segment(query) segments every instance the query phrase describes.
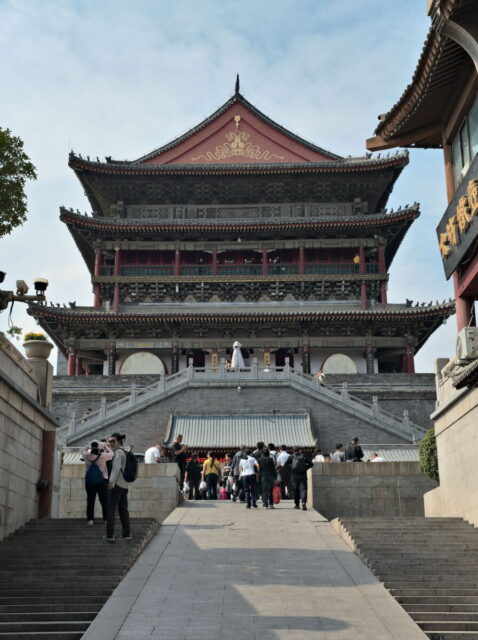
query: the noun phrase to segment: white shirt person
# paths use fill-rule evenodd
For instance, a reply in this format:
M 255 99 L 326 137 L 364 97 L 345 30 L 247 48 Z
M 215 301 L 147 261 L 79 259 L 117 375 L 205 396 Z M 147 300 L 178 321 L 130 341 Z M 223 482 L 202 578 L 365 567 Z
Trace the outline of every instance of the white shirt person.
M 150 464 L 153 463 L 160 463 L 162 445 L 157 444 L 147 449 L 145 453 L 144 459 L 144 463 Z

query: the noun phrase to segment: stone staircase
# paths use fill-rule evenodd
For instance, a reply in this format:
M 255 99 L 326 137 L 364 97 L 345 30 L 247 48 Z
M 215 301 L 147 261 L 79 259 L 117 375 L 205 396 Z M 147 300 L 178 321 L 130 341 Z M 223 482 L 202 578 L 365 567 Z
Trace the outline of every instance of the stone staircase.
M 317 377 L 295 370 L 288 365 L 281 368 L 260 369 L 257 365 L 239 370 L 229 370 L 222 365 L 215 368 L 197 368 L 189 367 L 169 376 L 161 376 L 157 382 L 139 389 L 132 385 L 131 393 L 114 402 L 107 403 L 106 397 L 102 397 L 100 409 L 95 410 L 72 425 L 72 433 L 62 433 L 68 446 L 73 446 L 79 441 L 88 436 L 112 427 L 116 422 L 136 414 L 144 409 L 173 395 L 191 386 L 208 389 L 228 386 L 245 388 L 262 386 L 268 388 L 272 385 L 289 386 L 305 395 L 360 419 L 364 422 L 413 443 L 421 439 L 426 432 L 426 428 L 411 421 L 406 409 L 402 417 L 394 414 L 379 405 L 377 397 L 372 397 L 372 402 L 367 402 L 349 393 L 347 383 L 343 383 L 339 389 L 321 384 Z
M 157 530 L 159 524 L 153 519 L 132 519 L 131 524 L 133 540 L 108 543 L 102 539 L 104 528 L 100 523 L 88 528 L 84 519 L 44 519 L 31 521 L 0 543 L 0 640 L 79 640 L 108 598 Z
M 339 534 L 355 551 L 431 640 L 467 640 L 478 639 L 478 529 L 458 518 L 340 518 L 333 523 Z

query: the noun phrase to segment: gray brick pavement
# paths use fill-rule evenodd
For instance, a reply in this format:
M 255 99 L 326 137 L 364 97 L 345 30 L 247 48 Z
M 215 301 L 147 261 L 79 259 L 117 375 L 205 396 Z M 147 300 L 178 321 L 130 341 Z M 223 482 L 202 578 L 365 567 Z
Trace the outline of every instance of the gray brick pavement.
M 145 639 L 192 640 L 313 640 L 422 640 L 426 637 L 371 573 L 337 535 L 330 524 L 316 511 L 295 511 L 290 504 L 284 503 L 276 510 L 246 510 L 243 505 L 224 502 L 186 503 L 172 513 L 105 606 L 84 636 L 84 640 L 141 640 Z

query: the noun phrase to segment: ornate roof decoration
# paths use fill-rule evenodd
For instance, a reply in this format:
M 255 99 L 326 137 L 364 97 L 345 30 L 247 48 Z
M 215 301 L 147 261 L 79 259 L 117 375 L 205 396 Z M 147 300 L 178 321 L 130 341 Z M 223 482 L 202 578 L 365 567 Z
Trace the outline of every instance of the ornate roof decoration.
M 367 140 L 367 148 L 374 150 L 390 148 L 396 146 L 442 147 L 441 129 L 447 113 L 452 106 L 449 98 L 454 89 L 457 78 L 467 66 L 473 68 L 471 60 L 463 48 L 447 36 L 446 25 L 457 14 L 471 8 L 476 4 L 474 0 L 437 0 L 432 5 L 431 12 L 433 21 L 422 49 L 411 83 L 407 86 L 399 99 L 388 112 L 379 116 L 379 123 L 375 131 L 375 136 Z
M 245 134 L 263 140 L 268 139 L 284 146 L 287 141 L 297 154 L 305 153 L 303 160 L 308 161 L 315 159 L 332 160 L 341 160 L 340 156 L 315 145 L 283 127 L 268 117 L 247 100 L 238 90 L 234 95 L 212 114 L 196 126 L 172 141 L 133 161 L 137 163 L 160 162 L 172 162 L 174 156 L 183 156 L 182 148 L 190 149 L 196 147 L 196 144 L 204 144 L 207 139 L 219 133 L 218 128 L 224 133 L 225 120 L 234 120 L 237 131 L 242 118 L 250 128 Z M 272 154 L 268 152 L 263 156 L 245 156 L 258 161 L 281 161 L 280 154 Z M 192 155 L 188 153 L 187 158 L 182 157 L 181 162 L 200 162 L 201 158 L 194 159 Z M 206 157 L 205 161 L 222 160 L 230 156 L 217 158 L 211 150 L 211 158 Z M 170 153 L 174 149 L 174 154 Z

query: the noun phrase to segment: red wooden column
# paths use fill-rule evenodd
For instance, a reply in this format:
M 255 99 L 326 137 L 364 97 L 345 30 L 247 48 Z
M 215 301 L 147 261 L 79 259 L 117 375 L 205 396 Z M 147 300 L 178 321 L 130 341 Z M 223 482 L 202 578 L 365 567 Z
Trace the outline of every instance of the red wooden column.
M 262 253 L 262 274 L 267 276 L 268 272 L 268 250 L 263 248 Z
M 303 373 L 311 374 L 310 373 L 310 354 L 309 345 L 303 345 L 302 348 L 302 365 Z
M 212 262 L 211 275 L 213 275 L 213 276 L 217 275 L 217 249 L 213 249 L 212 252 Z
M 410 346 L 409 345 L 406 349 L 405 354 L 405 372 L 408 373 L 415 373 L 414 358 L 414 348 Z
M 41 471 L 40 475 L 41 479 L 47 482 L 46 486 L 42 490 L 39 495 L 38 518 L 44 518 L 50 517 L 51 513 L 52 497 L 54 473 L 55 443 L 56 435 L 55 431 L 44 430 L 42 438 L 42 456 Z
M 359 265 L 359 272 L 360 274 L 364 274 L 366 273 L 365 260 L 365 253 L 364 246 L 360 246 L 359 249 L 359 256 L 360 260 Z
M 305 273 L 305 250 L 303 246 L 299 246 L 299 274 L 302 275 Z
M 101 274 L 102 258 L 101 249 L 96 247 L 95 251 L 95 255 L 94 276 L 100 276 Z M 99 309 L 101 305 L 100 286 L 97 282 L 94 286 L 94 306 L 95 310 Z
M 174 271 L 174 276 L 179 276 L 180 274 L 180 267 L 181 253 L 179 249 L 176 249 L 175 252 Z
M 456 270 L 453 274 L 453 279 L 455 298 L 456 315 L 457 325 L 457 331 L 460 332 L 465 327 L 470 326 L 474 326 L 475 322 L 473 310 L 473 300 L 465 297 L 461 297 L 458 292 L 459 290 L 459 282 L 458 273 Z
M 68 356 L 67 369 L 67 375 L 70 376 L 74 376 L 75 374 L 76 362 L 76 350 L 74 349 L 70 349 L 69 352 Z
M 383 245 L 380 245 L 377 250 L 378 255 L 378 259 L 379 273 L 384 275 L 386 272 L 385 257 L 385 249 Z M 381 306 L 386 308 L 387 304 L 387 282 L 382 280 L 380 283 L 380 292 Z
M 171 374 L 177 373 L 179 369 L 179 347 L 177 346 L 173 346 L 172 348 L 171 363 Z
M 119 278 L 121 269 L 121 251 L 119 248 L 115 248 L 114 276 Z M 115 282 L 114 288 L 113 309 L 114 313 L 118 313 L 119 309 L 119 282 Z
M 366 282 L 362 281 L 360 286 L 361 300 L 361 306 L 362 310 L 367 310 L 367 289 Z M 360 260 L 359 265 L 359 273 L 364 275 L 366 271 L 365 262 L 365 254 L 364 247 L 360 245 L 359 250 L 359 256 Z

